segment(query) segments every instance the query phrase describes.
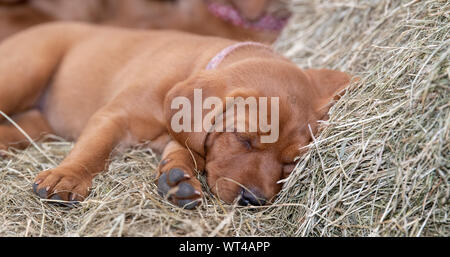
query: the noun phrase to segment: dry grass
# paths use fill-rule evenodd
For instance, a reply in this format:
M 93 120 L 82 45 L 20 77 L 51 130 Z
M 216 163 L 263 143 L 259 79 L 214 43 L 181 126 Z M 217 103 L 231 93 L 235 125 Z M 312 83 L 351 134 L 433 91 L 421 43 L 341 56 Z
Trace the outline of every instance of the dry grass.
M 286 208 L 270 212 L 279 214 L 281 219 L 294 225 L 285 227 L 286 235 L 314 236 L 448 236 L 450 232 L 449 212 L 450 126 L 450 57 L 450 3 L 446 1 L 313 1 L 294 1 L 297 19 L 278 44 L 280 50 L 303 67 L 328 67 L 347 71 L 360 77 L 362 81 L 348 92 L 344 98 L 335 105 L 329 125 L 312 146 L 313 150 L 301 159 L 297 171 L 289 180 L 278 202 L 301 204 L 303 206 Z
M 293 0 L 292 8 L 296 14 L 291 24 L 275 46 L 302 67 L 324 67 L 345 70 L 362 78 L 332 109 L 329 124 L 311 145 L 311 150 L 299 160 L 297 169 L 288 180 L 275 205 L 253 209 L 223 205 L 207 193 L 202 207 L 195 211 L 185 211 L 174 207 L 160 198 L 156 193 L 154 169 L 158 158 L 145 147 L 138 147 L 114 158 L 109 172 L 96 178 L 94 190 L 88 200 L 75 209 L 58 207 L 37 199 L 31 192 L 31 181 L 39 171 L 53 167 L 52 162 L 60 162 L 72 145 L 63 141 L 38 144 L 52 161 L 35 149 L 9 152 L 9 159 L 0 161 L 0 236 L 301 236 L 450 236 L 449 208 L 450 130 L 450 2 L 437 0 L 407 1 L 343 0 L 327 1 Z

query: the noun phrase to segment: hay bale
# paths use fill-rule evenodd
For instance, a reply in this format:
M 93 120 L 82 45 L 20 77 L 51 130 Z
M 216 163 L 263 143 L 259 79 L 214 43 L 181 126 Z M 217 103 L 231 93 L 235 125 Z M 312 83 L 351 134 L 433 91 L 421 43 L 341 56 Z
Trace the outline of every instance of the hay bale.
M 312 151 L 302 158 L 296 171 L 286 185 L 278 202 L 294 204 L 275 211 L 283 221 L 286 235 L 307 236 L 450 236 L 449 212 L 450 124 L 450 57 L 450 3 L 446 1 L 313 1 L 293 0 L 296 17 L 276 46 L 302 67 L 325 67 L 344 70 L 356 75 L 362 79 L 333 108 L 329 125 L 312 145 Z
M 361 78 L 331 110 L 331 118 L 323 132 L 311 145 L 311 150 L 300 159 L 296 170 L 288 180 L 276 203 L 271 206 L 253 209 L 224 205 L 210 194 L 206 194 L 202 207 L 194 211 L 185 211 L 171 205 L 158 196 L 154 182 L 158 158 L 144 146 L 133 148 L 113 159 L 109 172 L 96 177 L 91 197 L 77 208 L 56 207 L 36 198 L 31 191 L 31 183 L 38 172 L 53 167 L 65 157 L 73 145 L 62 140 L 38 144 L 44 153 L 34 148 L 9 153 L 9 158 L 0 162 L 0 236 L 333 236 L 449 236 L 449 141 L 450 30 L 449 15 L 450 3 L 444 0 L 404 1 L 343 0 L 327 1 L 292 0 L 292 8 L 295 14 L 289 27 L 275 46 L 302 67 L 325 67 L 347 71 Z

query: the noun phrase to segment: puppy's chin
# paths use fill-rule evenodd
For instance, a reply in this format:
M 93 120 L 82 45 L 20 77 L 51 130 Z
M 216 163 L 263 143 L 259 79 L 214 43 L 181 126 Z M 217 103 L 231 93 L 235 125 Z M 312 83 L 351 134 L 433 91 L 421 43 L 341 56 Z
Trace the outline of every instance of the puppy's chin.
M 277 149 L 267 148 L 263 148 L 254 141 L 260 140 L 257 138 L 251 142 L 243 139 L 242 135 L 235 133 L 210 133 L 207 138 L 205 150 L 206 154 L 206 171 L 207 181 L 212 193 L 227 203 L 232 203 L 239 197 L 244 196 L 247 191 L 268 203 L 272 202 L 273 198 L 281 189 L 281 185 L 277 183 L 283 176 L 283 166 L 277 157 L 281 154 Z
M 206 165 L 205 167 L 208 185 L 212 193 L 220 199 L 231 205 L 240 194 L 241 188 L 240 182 L 236 181 L 237 178 L 233 179 L 233 177 L 237 177 L 238 173 L 233 175 L 234 171 L 229 161 L 232 160 L 236 153 L 230 150 L 232 149 L 225 140 L 224 142 L 224 135 L 221 133 L 209 133 L 207 137 L 205 150 L 206 154 Z
M 210 189 L 212 193 L 220 199 L 228 204 L 233 204 L 239 196 L 241 191 L 241 187 L 239 183 L 230 178 L 223 176 L 219 176 L 215 175 L 214 170 L 209 169 L 209 172 L 207 168 L 207 182 Z

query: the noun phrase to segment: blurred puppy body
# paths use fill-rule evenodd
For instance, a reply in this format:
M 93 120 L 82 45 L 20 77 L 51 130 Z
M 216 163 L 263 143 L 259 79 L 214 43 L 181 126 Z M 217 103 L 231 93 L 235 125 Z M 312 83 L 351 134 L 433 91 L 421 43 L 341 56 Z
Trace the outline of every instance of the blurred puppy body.
M 135 28 L 158 29 L 168 29 L 181 30 L 203 35 L 209 35 L 241 40 L 250 40 L 268 43 L 275 41 L 288 19 L 289 15 L 286 2 L 282 0 L 148 0 L 93 0 L 80 2 L 71 0 L 0 0 L 0 39 L 37 24 L 55 20 L 88 22 Z

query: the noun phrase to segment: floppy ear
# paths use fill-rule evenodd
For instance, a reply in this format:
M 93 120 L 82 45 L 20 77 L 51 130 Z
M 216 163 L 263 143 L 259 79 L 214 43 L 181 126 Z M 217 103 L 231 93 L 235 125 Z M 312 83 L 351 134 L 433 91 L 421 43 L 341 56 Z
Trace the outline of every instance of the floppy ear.
M 214 111 L 219 114 L 223 113 L 225 106 L 224 99 L 233 88 L 229 86 L 230 82 L 226 80 L 224 76 L 214 71 L 202 71 L 184 81 L 179 83 L 172 88 L 164 99 L 164 115 L 168 130 L 171 136 L 182 145 L 187 147 L 197 153 L 201 156 L 205 156 L 205 144 L 207 136 L 209 132 L 204 129 L 203 120 L 212 110 L 203 107 L 205 100 L 209 98 L 215 98 L 219 104 L 219 106 L 214 105 Z
M 206 139 L 211 130 L 206 131 L 205 126 L 219 126 L 225 130 L 228 117 L 222 115 L 226 113 L 227 103 L 227 97 L 231 97 L 235 98 L 239 97 L 246 98 L 257 94 L 254 90 L 233 86 L 233 81 L 228 77 L 213 70 L 214 71 L 202 71 L 183 82 L 179 83 L 172 88 L 164 99 L 164 115 L 168 130 L 171 136 L 181 144 L 187 147 L 197 153 L 201 156 L 205 156 L 205 147 Z M 218 117 L 221 117 L 222 124 L 216 122 Z
M 314 69 L 304 70 L 309 77 L 317 93 L 318 97 L 316 104 L 316 110 L 320 112 L 328 112 L 329 108 L 331 107 L 333 102 L 338 100 L 345 92 L 345 90 L 349 85 L 351 81 L 351 76 L 344 72 L 337 71 L 333 70 L 323 69 L 318 70 Z

